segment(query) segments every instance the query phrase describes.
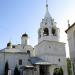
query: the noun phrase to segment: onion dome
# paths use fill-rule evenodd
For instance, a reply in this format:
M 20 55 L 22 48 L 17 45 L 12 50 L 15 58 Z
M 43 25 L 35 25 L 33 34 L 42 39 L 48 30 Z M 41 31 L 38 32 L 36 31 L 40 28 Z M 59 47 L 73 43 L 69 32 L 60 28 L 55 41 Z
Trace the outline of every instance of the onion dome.
M 11 42 L 8 42 L 7 44 L 7 48 L 9 46 L 11 46 Z
M 10 41 L 8 44 L 7 42 L 7 46 L 10 46 L 11 45 Z
M 27 35 L 26 33 L 21 36 L 23 37 L 28 37 L 28 33 Z

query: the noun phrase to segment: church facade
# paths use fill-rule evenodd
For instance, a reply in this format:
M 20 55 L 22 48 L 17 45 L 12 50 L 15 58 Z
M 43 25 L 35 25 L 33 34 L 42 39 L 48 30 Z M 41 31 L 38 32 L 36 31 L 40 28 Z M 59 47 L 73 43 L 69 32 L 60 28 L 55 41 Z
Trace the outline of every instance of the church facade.
M 0 51 L 0 75 L 3 75 L 4 71 L 4 67 L 6 62 L 8 62 L 9 67 L 9 71 L 11 75 L 15 74 L 14 73 L 14 69 L 16 65 L 17 65 L 20 72 L 20 75 L 54 75 L 54 73 L 55 69 L 60 68 L 62 68 L 64 75 L 67 75 L 67 69 L 66 56 L 65 47 L 65 43 L 60 42 L 59 40 L 60 36 L 60 32 L 59 28 L 56 27 L 56 23 L 49 13 L 48 8 L 48 4 L 46 4 L 46 13 L 44 19 L 42 19 L 42 22 L 40 24 L 40 28 L 38 30 L 38 42 L 37 46 L 36 44 L 34 48 L 30 45 L 27 44 L 28 36 L 26 33 L 22 35 L 21 40 L 21 44 L 15 45 L 13 45 L 10 41 L 7 45 L 7 47 L 1 50 Z

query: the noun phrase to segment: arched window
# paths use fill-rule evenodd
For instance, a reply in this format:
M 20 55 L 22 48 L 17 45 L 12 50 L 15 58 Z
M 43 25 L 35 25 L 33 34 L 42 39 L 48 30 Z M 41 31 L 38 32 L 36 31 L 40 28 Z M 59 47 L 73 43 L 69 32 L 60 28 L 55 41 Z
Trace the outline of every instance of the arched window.
M 27 50 L 27 53 L 30 54 L 30 52 L 31 51 Z
M 46 29 L 45 27 L 43 35 L 46 36 L 50 35 L 49 34 L 49 31 L 47 27 Z

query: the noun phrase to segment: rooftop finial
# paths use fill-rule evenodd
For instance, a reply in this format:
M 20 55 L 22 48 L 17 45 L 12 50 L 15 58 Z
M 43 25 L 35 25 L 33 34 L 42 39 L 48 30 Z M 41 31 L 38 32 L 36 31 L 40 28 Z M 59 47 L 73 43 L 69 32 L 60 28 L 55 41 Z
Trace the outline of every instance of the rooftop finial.
M 70 27 L 70 24 L 68 19 L 68 27 Z
M 46 0 L 46 11 L 45 18 L 50 18 L 51 17 L 48 10 L 48 0 Z
M 48 11 L 48 0 L 46 0 L 46 8 Z
M 48 1 L 49 0 L 46 0 L 46 6 Z

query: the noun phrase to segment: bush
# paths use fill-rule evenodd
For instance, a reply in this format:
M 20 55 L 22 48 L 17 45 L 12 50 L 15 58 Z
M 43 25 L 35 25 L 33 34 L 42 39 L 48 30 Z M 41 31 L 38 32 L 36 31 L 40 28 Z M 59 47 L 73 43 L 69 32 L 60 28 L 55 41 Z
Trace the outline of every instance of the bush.
M 17 65 L 14 70 L 14 75 L 20 75 L 20 70 L 19 72 Z
M 4 75 L 8 75 L 9 65 L 8 64 L 8 60 L 5 64 Z
M 54 71 L 53 75 L 63 75 L 63 70 L 60 66 L 60 68 L 55 68 Z
M 67 58 L 67 67 L 68 75 L 72 75 L 72 70 L 71 59 L 69 58 Z

